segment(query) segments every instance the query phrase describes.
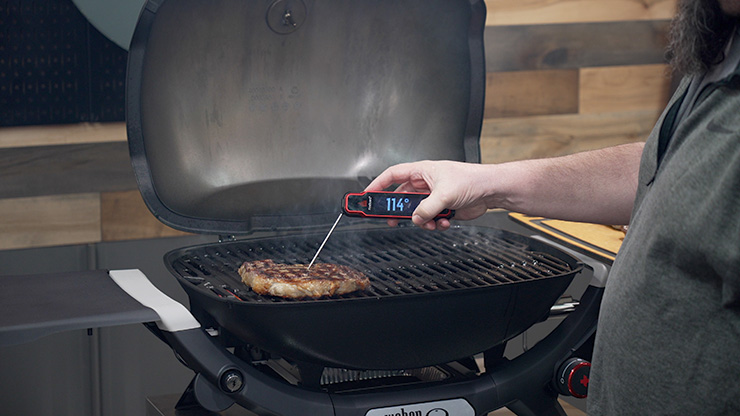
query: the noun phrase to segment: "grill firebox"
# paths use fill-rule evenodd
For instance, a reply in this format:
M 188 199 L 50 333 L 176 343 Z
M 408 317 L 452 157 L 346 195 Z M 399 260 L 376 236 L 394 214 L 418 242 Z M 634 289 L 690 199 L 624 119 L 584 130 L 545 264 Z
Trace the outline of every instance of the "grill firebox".
M 237 340 L 294 361 L 340 368 L 368 370 L 418 368 L 450 362 L 488 350 L 517 335 L 544 317 L 581 268 L 580 262 L 550 246 L 520 235 L 486 227 L 456 227 L 444 232 L 430 232 L 414 227 L 384 227 L 362 228 L 354 224 L 347 229 L 335 232 L 323 250 L 319 261 L 350 266 L 366 273 L 372 286 L 364 291 L 337 297 L 296 300 L 257 295 L 241 283 L 237 270 L 242 262 L 266 259 L 289 264 L 308 263 L 324 237 L 323 233 L 267 237 L 184 248 L 167 253 L 165 262 L 189 295 L 193 312 L 200 321 L 219 329 L 225 346 L 238 346 Z
M 340 231 L 330 238 L 318 261 L 347 265 L 363 272 L 370 278 L 371 287 L 365 291 L 342 296 L 343 299 L 397 296 L 459 290 L 515 283 L 559 276 L 571 272 L 572 268 L 569 264 L 545 252 L 535 251 L 523 243 L 496 231 L 457 227 L 446 232 L 430 233 L 404 226 L 404 230 Z M 318 235 L 261 239 L 195 247 L 170 253 L 166 259 L 173 272 L 187 281 L 220 297 L 243 302 L 297 302 L 293 300 L 258 295 L 250 291 L 240 280 L 237 270 L 242 262 L 266 259 L 288 264 L 307 263 L 315 252 L 323 236 Z

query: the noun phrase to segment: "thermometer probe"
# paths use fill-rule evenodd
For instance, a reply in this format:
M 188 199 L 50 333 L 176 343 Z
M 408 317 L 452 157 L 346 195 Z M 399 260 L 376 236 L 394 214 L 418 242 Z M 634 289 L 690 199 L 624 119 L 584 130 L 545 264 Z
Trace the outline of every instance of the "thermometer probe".
M 339 222 L 343 215 L 370 218 L 401 219 L 411 219 L 413 213 L 423 199 L 429 196 L 429 193 L 404 192 L 389 192 L 368 191 L 357 193 L 346 193 L 342 202 L 342 210 L 312 259 L 307 268 L 308 272 Z M 445 209 L 434 218 L 453 218 L 454 210 Z

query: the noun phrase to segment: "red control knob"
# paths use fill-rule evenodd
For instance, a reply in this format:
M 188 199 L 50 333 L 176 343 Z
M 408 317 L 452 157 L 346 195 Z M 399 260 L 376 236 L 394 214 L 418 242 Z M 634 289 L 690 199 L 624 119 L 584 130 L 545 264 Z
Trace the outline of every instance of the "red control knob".
M 588 389 L 591 363 L 585 360 L 578 358 L 570 358 L 561 365 L 556 375 L 555 383 L 559 392 L 564 395 L 571 395 L 577 398 L 586 398 Z

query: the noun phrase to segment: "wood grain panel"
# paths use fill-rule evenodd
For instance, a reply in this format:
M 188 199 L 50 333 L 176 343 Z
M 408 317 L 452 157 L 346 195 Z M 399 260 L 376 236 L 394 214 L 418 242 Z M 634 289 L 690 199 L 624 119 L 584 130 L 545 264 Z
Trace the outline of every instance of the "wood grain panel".
M 541 71 L 523 71 L 488 73 L 486 79 L 485 118 L 578 113 L 578 70 L 543 70 Z
M 4 199 L 0 199 L 0 249 L 13 249 L 99 242 L 101 237 L 100 230 L 100 199 L 97 193 L 68 195 Z
M 0 198 L 9 198 L 107 191 L 129 190 L 137 188 L 129 157 L 127 143 L 123 142 L 108 143 L 46 146 L 0 149 Z
M 631 112 L 598 114 L 542 116 L 496 119 L 486 120 L 483 125 L 481 141 L 482 163 L 498 163 L 516 160 L 559 156 L 626 143 L 645 140 L 652 129 L 660 113 L 650 110 Z
M 653 64 L 665 63 L 664 54 L 668 21 L 642 21 L 564 24 L 502 26 L 488 26 L 484 35 L 487 72 L 495 72 L 544 69 L 568 69 L 586 67 Z
M 671 88 L 671 82 L 667 65 L 662 64 L 650 65 L 592 68 L 584 68 L 580 70 L 580 85 L 579 89 L 580 113 L 587 113 L 620 112 L 638 110 L 659 110 L 663 108 L 668 100 Z
M 6 127 L 0 128 L 0 148 L 42 146 L 110 142 L 125 142 L 127 138 L 125 122 L 116 123 L 86 123 L 63 125 L 30 126 L 16 127 Z
M 190 235 L 166 226 L 156 219 L 146 206 L 139 192 L 135 190 L 120 192 L 106 192 L 101 195 L 101 231 L 103 241 L 112 241 Z
M 485 0 L 488 11 L 486 25 L 517 25 L 563 23 L 649 20 L 660 20 L 672 18 L 675 12 L 676 0 Z

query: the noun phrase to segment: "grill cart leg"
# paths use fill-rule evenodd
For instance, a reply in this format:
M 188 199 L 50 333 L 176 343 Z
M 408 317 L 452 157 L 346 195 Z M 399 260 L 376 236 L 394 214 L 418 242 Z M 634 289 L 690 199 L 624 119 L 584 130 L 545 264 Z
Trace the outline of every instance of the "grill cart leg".
M 220 412 L 230 407 L 235 402 L 228 397 L 199 374 L 196 374 L 175 406 L 175 410 L 199 410 L 204 409 L 213 412 Z
M 195 376 L 191 381 L 186 389 L 182 394 L 175 406 L 175 410 L 189 410 L 198 409 L 202 408 L 196 399 L 193 386 L 195 380 Z
M 547 400 L 519 400 L 507 406 L 507 408 L 513 412 L 518 416 L 567 416 L 564 410 L 555 397 Z

